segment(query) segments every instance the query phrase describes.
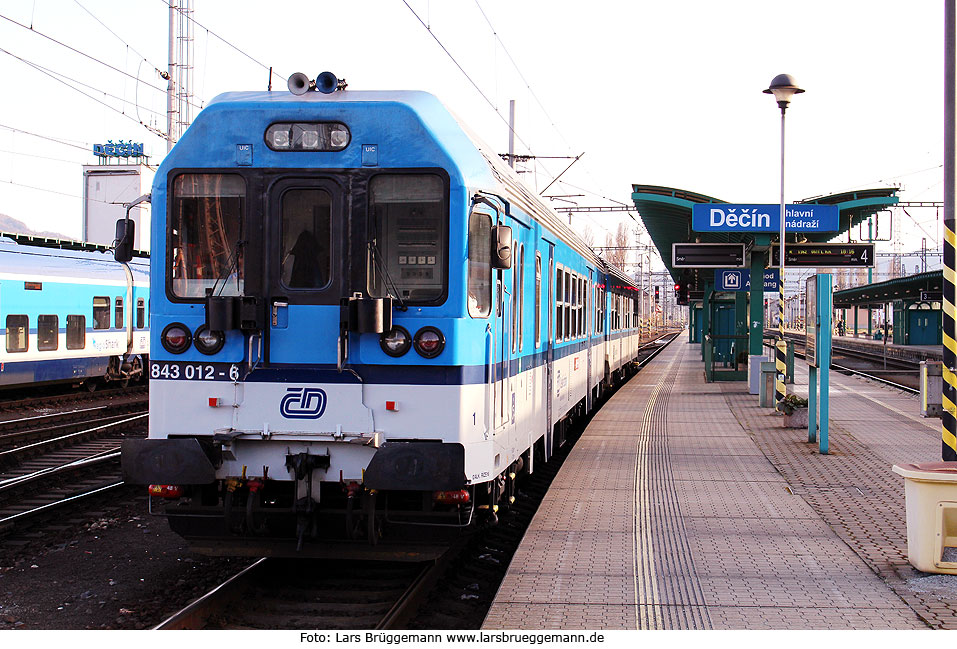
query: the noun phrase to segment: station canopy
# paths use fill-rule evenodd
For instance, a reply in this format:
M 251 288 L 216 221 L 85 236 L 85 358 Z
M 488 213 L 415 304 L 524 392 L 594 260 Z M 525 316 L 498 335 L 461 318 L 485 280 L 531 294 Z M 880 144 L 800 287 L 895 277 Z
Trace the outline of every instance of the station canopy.
M 899 299 L 904 300 L 919 300 L 922 292 L 943 292 L 943 270 L 938 269 L 904 277 L 895 278 L 881 282 L 858 286 L 833 292 L 833 305 L 835 309 L 869 306 L 879 306 Z
M 666 267 L 675 281 L 690 280 L 692 288 L 699 290 L 704 286 L 698 280 L 699 274 L 692 269 L 674 269 L 672 263 L 672 244 L 693 242 L 710 243 L 753 243 L 754 233 L 730 232 L 692 232 L 692 206 L 701 203 L 729 203 L 724 200 L 686 190 L 659 186 L 633 184 L 632 200 Z M 839 232 L 815 233 L 811 232 L 787 233 L 789 242 L 793 236 L 810 243 L 825 243 L 845 234 L 874 214 L 887 210 L 899 201 L 896 188 L 876 188 L 804 199 L 791 204 L 816 204 L 837 205 L 839 210 Z M 778 236 L 771 234 L 775 241 Z

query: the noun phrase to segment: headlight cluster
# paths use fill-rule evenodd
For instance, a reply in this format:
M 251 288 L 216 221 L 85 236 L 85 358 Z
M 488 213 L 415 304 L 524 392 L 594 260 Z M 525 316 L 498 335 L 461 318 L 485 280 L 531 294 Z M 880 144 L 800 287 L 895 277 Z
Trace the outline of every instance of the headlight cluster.
M 380 335 L 380 346 L 387 355 L 394 357 L 398 357 L 407 353 L 410 347 L 414 347 L 416 352 L 422 357 L 431 359 L 436 357 L 443 351 L 445 344 L 445 338 L 441 331 L 435 327 L 430 326 L 422 327 L 412 338 L 406 328 L 396 325 L 390 331 Z
M 179 323 L 172 323 L 164 328 L 161 335 L 161 343 L 166 350 L 173 354 L 182 354 L 193 344 L 197 350 L 206 355 L 213 355 L 221 350 L 225 342 L 225 334 L 221 332 L 211 331 L 205 324 L 200 326 L 193 334 L 186 325 Z

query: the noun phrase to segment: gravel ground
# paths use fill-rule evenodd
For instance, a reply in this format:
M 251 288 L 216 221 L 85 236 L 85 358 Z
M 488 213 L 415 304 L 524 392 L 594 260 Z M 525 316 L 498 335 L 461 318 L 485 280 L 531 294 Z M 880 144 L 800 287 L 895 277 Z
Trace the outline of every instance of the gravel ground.
M 28 545 L 21 547 L 0 544 L 0 629 L 139 629 L 150 628 L 250 563 L 249 559 L 220 559 L 191 554 L 182 539 L 169 530 L 165 519 L 149 516 L 144 499 L 133 504 L 120 506 L 77 525 L 63 525 L 59 531 L 44 531 Z

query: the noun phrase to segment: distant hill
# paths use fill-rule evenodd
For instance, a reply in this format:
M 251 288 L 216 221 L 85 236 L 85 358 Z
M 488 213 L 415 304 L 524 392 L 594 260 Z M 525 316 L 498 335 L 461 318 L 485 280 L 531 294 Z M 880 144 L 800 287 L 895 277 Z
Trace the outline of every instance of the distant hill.
M 35 231 L 25 225 L 22 221 L 0 213 L 0 232 L 20 234 L 49 238 L 72 240 L 72 237 L 60 233 L 49 231 Z

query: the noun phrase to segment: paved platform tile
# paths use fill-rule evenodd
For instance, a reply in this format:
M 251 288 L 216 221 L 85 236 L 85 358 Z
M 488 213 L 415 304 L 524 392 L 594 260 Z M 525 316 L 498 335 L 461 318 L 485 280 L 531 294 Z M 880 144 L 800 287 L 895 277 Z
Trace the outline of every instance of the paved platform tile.
M 589 630 L 614 629 L 621 630 L 633 630 L 637 628 L 635 607 L 608 605 L 566 606 L 559 603 L 553 604 L 526 604 L 495 601 L 492 605 L 483 625 L 482 629 Z
M 674 483 L 684 515 L 694 517 L 759 518 L 815 519 L 819 518 L 803 499 L 787 492 L 784 482 L 749 483 L 743 482 L 735 484 L 716 482 L 681 481 Z

